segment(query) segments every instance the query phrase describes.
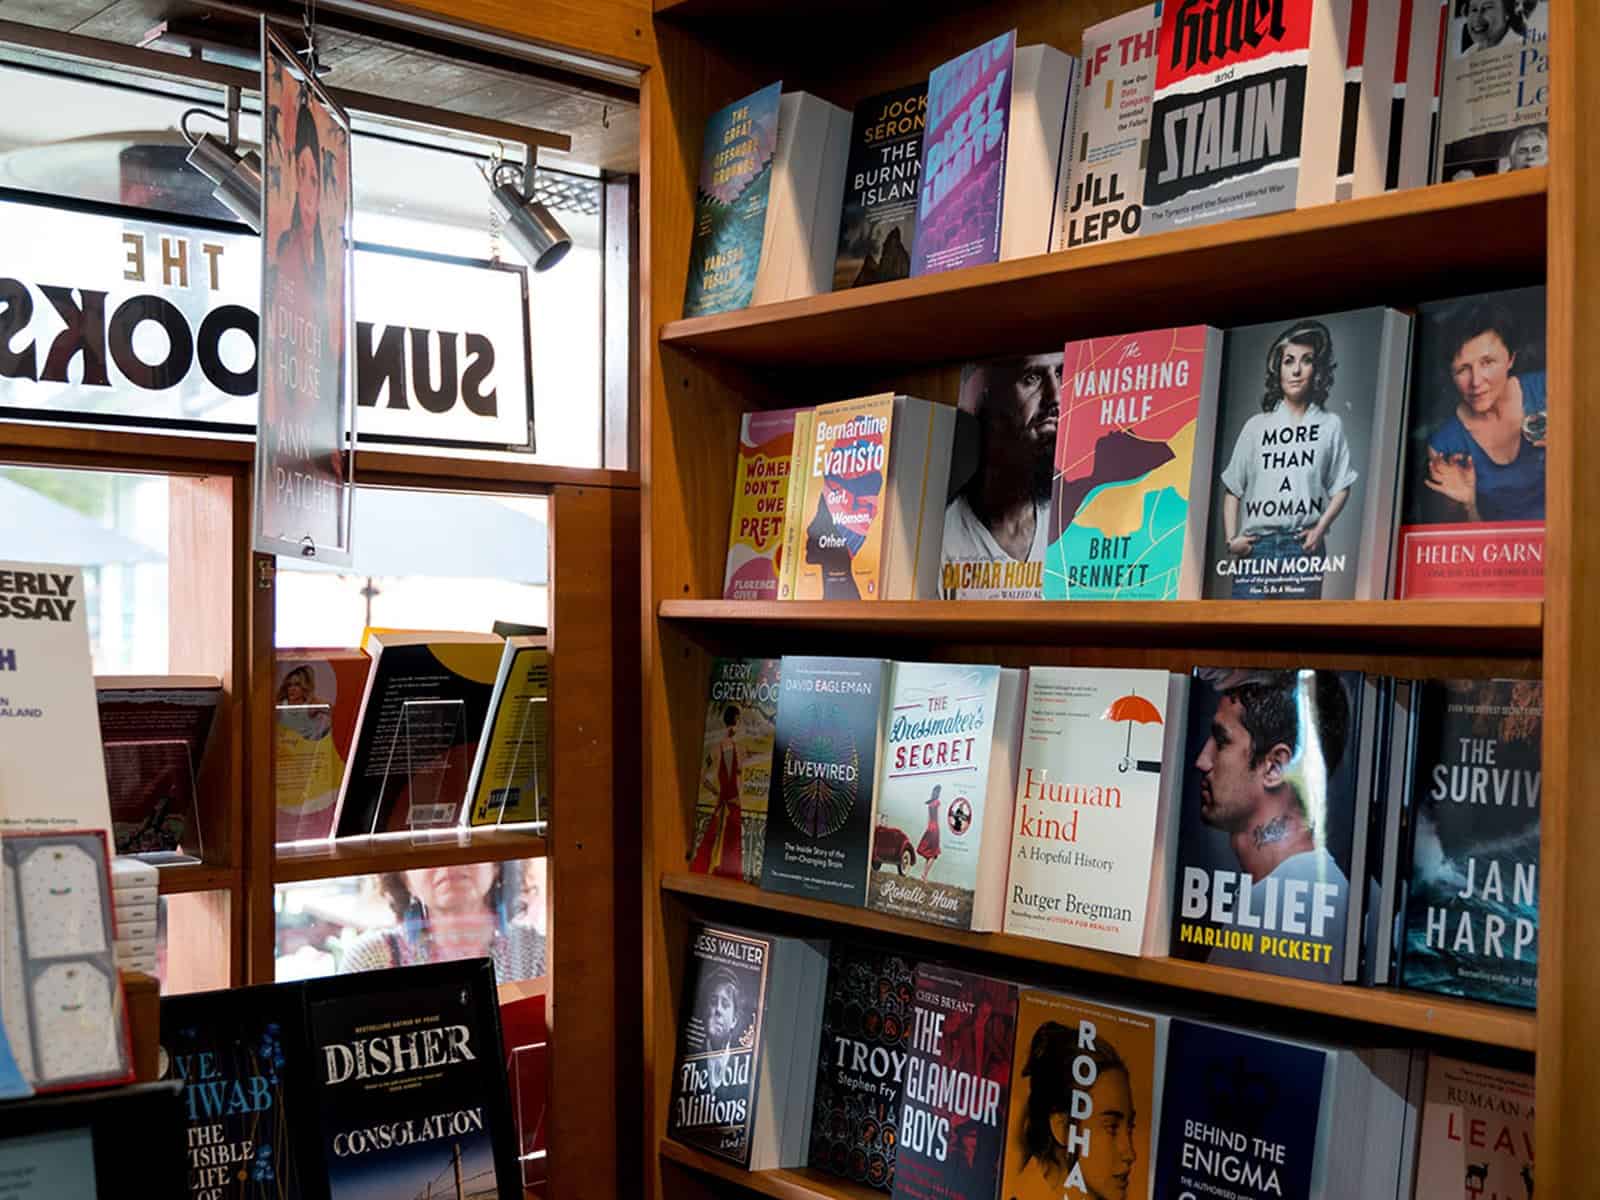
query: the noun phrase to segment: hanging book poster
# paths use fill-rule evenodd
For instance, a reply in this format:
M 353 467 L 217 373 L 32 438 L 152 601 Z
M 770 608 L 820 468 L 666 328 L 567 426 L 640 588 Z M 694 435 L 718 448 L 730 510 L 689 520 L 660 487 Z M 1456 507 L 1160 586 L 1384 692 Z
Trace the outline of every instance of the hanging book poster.
M 261 224 L 263 256 L 259 364 L 259 408 L 255 463 L 254 547 L 258 552 L 308 558 L 336 565 L 349 565 L 353 454 L 346 454 L 353 427 L 353 374 L 347 334 L 352 328 L 350 125 L 348 117 L 262 19 L 264 121 Z

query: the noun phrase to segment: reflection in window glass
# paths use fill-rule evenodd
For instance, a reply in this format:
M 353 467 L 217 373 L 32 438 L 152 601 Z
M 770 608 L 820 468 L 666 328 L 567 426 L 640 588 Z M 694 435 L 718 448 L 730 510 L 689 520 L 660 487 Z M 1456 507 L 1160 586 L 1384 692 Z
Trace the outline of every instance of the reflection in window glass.
M 0 467 L 0 559 L 82 566 L 87 617 L 95 672 L 102 674 L 160 674 L 168 670 L 168 480 L 160 476 L 46 468 Z
M 546 883 L 545 860 L 538 858 L 508 862 L 456 865 L 279 885 L 275 891 L 276 932 L 275 977 L 278 982 L 430 962 L 480 957 L 493 959 L 498 983 L 538 978 L 547 971 Z

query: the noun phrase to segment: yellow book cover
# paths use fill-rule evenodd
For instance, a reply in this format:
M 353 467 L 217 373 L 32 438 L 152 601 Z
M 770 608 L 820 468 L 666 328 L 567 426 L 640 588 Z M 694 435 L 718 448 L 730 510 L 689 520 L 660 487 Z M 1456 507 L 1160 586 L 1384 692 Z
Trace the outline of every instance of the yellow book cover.
M 1140 1200 L 1149 1194 L 1151 1126 L 1155 1118 L 1153 1093 L 1158 1047 L 1157 1021 L 1148 1015 L 1027 988 L 1020 993 L 1002 1191 L 1002 1200 Z
M 884 514 L 894 400 L 892 392 L 824 405 L 816 408 L 805 469 L 805 484 L 797 514 L 799 534 L 794 599 L 879 599 L 882 582 L 880 572 L 884 538 Z
M 509 638 L 502 667 L 502 685 L 473 778 L 469 809 L 470 823 L 477 827 L 548 819 L 550 785 L 548 724 L 550 656 L 541 638 Z
M 805 465 L 809 454 L 811 434 L 814 423 L 814 409 L 797 410 L 793 427 L 790 466 L 786 479 L 786 491 L 783 529 L 778 561 L 778 600 L 793 600 L 796 575 L 795 564 L 800 544 L 800 512 L 806 476 Z
M 742 420 L 724 587 L 724 599 L 777 600 L 783 535 L 797 409 L 745 413 Z

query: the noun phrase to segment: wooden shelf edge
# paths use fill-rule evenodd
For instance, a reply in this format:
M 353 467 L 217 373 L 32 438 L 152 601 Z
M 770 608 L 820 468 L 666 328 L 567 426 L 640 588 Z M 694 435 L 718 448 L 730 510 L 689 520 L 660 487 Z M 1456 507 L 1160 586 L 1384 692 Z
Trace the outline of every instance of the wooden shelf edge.
M 812 1169 L 789 1169 L 749 1171 L 663 1137 L 658 1144 L 660 1158 L 744 1188 L 753 1193 L 785 1200 L 883 1200 L 884 1193 Z
M 171 895 L 234 889 L 239 886 L 242 874 L 238 869 L 204 864 L 170 866 L 159 868 L 158 881 L 158 891 L 160 895 Z
M 542 857 L 547 855 L 546 837 L 525 829 L 498 829 L 486 827 L 429 838 L 414 838 L 404 834 L 365 838 L 338 839 L 275 855 L 272 873 L 274 885 L 403 870 Z
M 740 881 L 683 872 L 663 874 L 660 887 L 667 892 L 889 934 L 933 944 L 1151 984 L 1320 1014 L 1327 1017 L 1528 1052 L 1534 1051 L 1536 1020 L 1532 1012 L 1418 993 L 1299 980 L 1175 959 L 1139 958 L 1071 947 L 1021 936 L 957 931 L 831 903 L 770 893 Z

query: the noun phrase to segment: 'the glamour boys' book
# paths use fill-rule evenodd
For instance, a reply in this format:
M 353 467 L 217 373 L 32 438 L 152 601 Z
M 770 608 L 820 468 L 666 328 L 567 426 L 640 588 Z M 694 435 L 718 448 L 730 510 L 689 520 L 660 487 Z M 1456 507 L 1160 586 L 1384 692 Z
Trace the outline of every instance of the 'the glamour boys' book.
M 941 966 L 924 965 L 917 971 L 911 1015 L 911 1043 L 904 1076 L 899 1145 L 893 1194 L 895 1200 L 995 1200 L 999 1191 L 1012 1080 L 1012 1059 L 1017 1019 L 1018 989 L 1014 984 Z
M 750 304 L 762 255 L 774 154 L 777 147 L 781 82 L 776 82 L 720 110 L 707 119 L 704 135 L 683 316 L 692 317 L 742 308 Z
M 1365 681 L 1359 673 L 1324 670 L 1265 670 L 1198 668 L 1190 695 L 1188 745 L 1182 765 L 1186 775 L 1178 833 L 1170 954 L 1175 957 L 1335 983 L 1355 977 L 1361 905 L 1350 879 L 1364 879 L 1367 814 L 1362 766 L 1370 760 L 1372 733 L 1363 719 Z
M 759 882 L 765 838 L 780 677 L 780 660 L 717 658 L 712 665 L 699 776 L 690 870 Z
M 761 880 L 763 888 L 863 906 L 872 849 L 873 791 L 877 767 L 888 663 L 877 659 L 784 656 L 781 667 L 781 683 Z
M 1531 1075 L 1430 1054 L 1428 1063 L 1426 1093 L 1417 1158 L 1415 1200 L 1457 1200 L 1462 1196 L 1475 1199 L 1529 1200 L 1534 1194 L 1535 1082 Z
M 1536 1000 L 1539 920 L 1538 874 L 1540 849 L 1542 686 L 1538 680 L 1422 680 L 1415 718 L 1417 725 L 1411 791 L 1411 857 L 1406 895 L 1401 983 L 1407 987 L 1532 1008 Z
M 861 101 L 854 114 L 833 284 L 836 290 L 907 277 L 910 273 L 911 253 L 915 235 L 922 143 L 929 89 L 924 81 Z
M 1393 594 L 1399 598 L 1543 598 L 1547 416 L 1545 288 L 1536 287 L 1483 294 L 1419 305 L 1410 412 L 1406 430 L 1404 495 Z
M 1206 599 L 1381 599 L 1386 595 L 1391 539 L 1397 496 L 1399 444 L 1405 409 L 1411 317 L 1390 309 L 1371 308 L 1314 317 L 1292 317 L 1227 332 L 1204 576 Z
M 1044 572 L 1045 599 L 1191 599 L 1199 597 L 1206 483 L 1211 461 L 1221 357 L 1221 332 L 1206 325 L 1068 342 L 1063 356 L 1061 413 L 1056 442 L 1049 539 Z

